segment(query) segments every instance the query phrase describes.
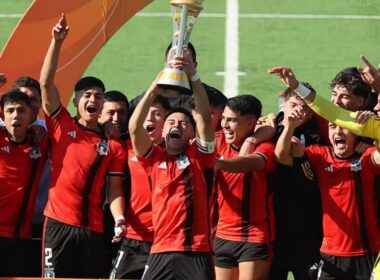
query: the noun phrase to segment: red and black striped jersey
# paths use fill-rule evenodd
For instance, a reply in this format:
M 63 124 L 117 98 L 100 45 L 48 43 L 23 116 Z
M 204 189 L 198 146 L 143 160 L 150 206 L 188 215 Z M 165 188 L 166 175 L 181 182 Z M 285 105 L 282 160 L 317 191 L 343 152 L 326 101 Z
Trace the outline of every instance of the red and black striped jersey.
M 219 219 L 216 234 L 217 237 L 227 240 L 262 243 L 268 243 L 274 239 L 274 222 L 273 199 L 273 194 L 268 187 L 267 175 L 274 170 L 275 165 L 274 158 L 274 144 L 266 142 L 257 146 L 254 153 L 261 155 L 265 160 L 266 164 L 264 170 L 244 173 L 232 173 L 220 170 L 216 175 L 216 180 L 218 196 Z M 225 159 L 235 158 L 239 155 L 239 151 L 232 146 L 226 143 L 223 132 L 216 135 L 216 148 L 218 157 Z
M 122 143 L 117 140 L 112 139 L 107 141 L 97 132 L 86 128 L 80 125 L 75 119 L 71 117 L 67 110 L 61 106 L 57 113 L 50 116 L 46 116 L 46 122 L 51 145 L 51 158 L 52 166 L 51 183 L 48 200 L 44 214 L 49 217 L 66 224 L 79 227 L 84 226 L 93 231 L 99 232 L 103 232 L 102 190 L 105 184 L 106 175 L 111 176 L 123 176 L 125 163 L 125 151 Z M 86 188 L 86 184 L 89 180 L 93 180 L 92 185 Z M 83 224 L 84 216 L 88 216 L 88 222 Z M 100 163 L 96 166 L 96 170 L 92 170 L 96 162 Z M 102 160 L 98 162 L 99 156 L 103 156 Z M 85 210 L 83 207 L 85 202 L 87 206 Z
M 46 161 L 48 149 L 48 142 L 47 137 L 40 141 L 32 148 L 31 144 L 27 142 L 18 144 L 10 141 L 6 135 L 6 130 L 0 127 L 0 237 L 14 238 L 17 221 L 21 218 L 22 223 L 19 226 L 18 237 L 23 238 L 31 238 L 31 225 L 35 200 L 38 187 L 43 168 Z M 32 169 L 35 164 L 35 170 Z M 20 215 L 23 215 L 22 219 Z
M 195 140 L 192 145 L 188 147 L 185 153 L 180 156 L 172 156 L 167 153 L 165 149 L 154 145 L 147 156 L 139 159 L 152 179 L 152 215 L 154 231 L 154 241 L 151 249 L 151 253 L 179 251 L 209 252 L 211 248 L 209 216 L 209 207 L 206 182 L 204 175 L 205 169 L 213 167 L 215 159 L 215 154 L 202 152 Z

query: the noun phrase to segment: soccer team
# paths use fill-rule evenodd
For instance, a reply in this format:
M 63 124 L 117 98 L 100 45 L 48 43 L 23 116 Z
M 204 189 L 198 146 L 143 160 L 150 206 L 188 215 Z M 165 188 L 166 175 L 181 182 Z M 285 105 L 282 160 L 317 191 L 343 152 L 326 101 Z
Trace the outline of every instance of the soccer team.
M 32 228 L 42 228 L 42 276 L 48 278 L 173 279 L 287 279 L 289 270 L 299 279 L 375 279 L 376 257 L 380 250 L 380 186 L 379 119 L 374 115 L 380 111 L 380 71 L 363 57 L 365 68 L 350 67 L 340 71 L 331 82 L 331 103 L 320 97 L 308 83 L 299 82 L 290 68 L 279 67 L 268 70 L 269 74 L 278 75 L 286 86 L 283 106 L 277 115 L 261 116 L 261 102 L 252 95 L 241 95 L 227 99 L 220 91 L 201 82 L 197 69 L 196 52 L 191 44 L 166 64 L 184 70 L 190 80 L 192 93 L 159 86 L 155 80 L 145 92 L 130 103 L 120 91 L 106 91 L 102 81 L 94 77 L 83 77 L 74 85 L 76 116 L 72 118 L 60 100 L 59 92 L 54 83 L 61 47 L 70 30 L 63 14 L 52 30 L 52 38 L 41 71 L 39 82 L 29 77 L 22 77 L 15 82 L 12 90 L 1 96 L 0 167 L 0 276 L 32 276 Z M 45 204 L 47 191 L 48 195 L 42 226 L 40 210 Z M 45 115 L 45 121 L 38 119 L 41 106 Z M 0 74 L 0 86 L 6 82 L 5 75 Z M 172 50 L 169 45 L 166 55 Z

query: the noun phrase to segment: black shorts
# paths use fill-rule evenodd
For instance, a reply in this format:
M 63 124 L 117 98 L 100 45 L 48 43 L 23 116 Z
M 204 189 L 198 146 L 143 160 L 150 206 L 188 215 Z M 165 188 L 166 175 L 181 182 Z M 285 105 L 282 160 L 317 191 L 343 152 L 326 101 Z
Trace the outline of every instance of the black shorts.
M 270 260 L 269 246 L 265 243 L 242 242 L 236 241 L 232 241 L 223 239 L 216 237 L 214 241 L 215 259 L 215 266 L 223 268 L 229 268 L 238 267 L 238 263 L 242 262 L 262 260 Z
M 30 277 L 32 271 L 31 262 L 32 256 L 31 252 L 32 244 L 32 240 L 28 239 L 8 238 L 0 237 L 0 276 L 5 277 Z
M 321 253 L 321 259 L 318 272 L 318 280 L 333 280 L 337 279 L 352 280 L 366 280 L 370 279 L 373 266 L 376 258 L 376 254 L 370 255 L 350 257 L 343 257 L 333 256 Z
M 215 276 L 211 253 L 191 252 L 170 252 L 166 253 L 156 253 L 149 256 L 142 279 L 145 280 L 168 280 L 172 279 L 205 280 L 215 279 Z
M 105 278 L 104 243 L 103 234 L 86 229 L 68 225 L 49 218 L 48 218 L 44 229 L 43 244 L 43 276 L 46 278 Z
M 147 262 L 151 247 L 151 243 L 128 238 L 123 238 L 120 245 L 118 252 L 115 259 L 113 260 L 112 269 L 110 275 L 110 279 L 141 279 Z

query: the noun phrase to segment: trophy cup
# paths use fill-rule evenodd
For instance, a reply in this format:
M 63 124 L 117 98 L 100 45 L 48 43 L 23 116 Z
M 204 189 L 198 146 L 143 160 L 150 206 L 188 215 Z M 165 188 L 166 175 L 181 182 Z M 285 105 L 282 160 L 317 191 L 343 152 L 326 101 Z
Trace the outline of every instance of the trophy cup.
M 188 45 L 191 33 L 199 14 L 203 8 L 202 4 L 204 0 L 171 0 L 170 2 L 173 19 L 173 29 L 172 48 L 168 54 L 167 61 L 172 60 L 176 55 L 181 53 L 183 47 Z M 160 72 L 158 79 L 157 84 L 164 87 L 179 89 L 189 92 L 191 91 L 190 83 L 186 74 L 182 69 L 172 68 L 168 66 Z

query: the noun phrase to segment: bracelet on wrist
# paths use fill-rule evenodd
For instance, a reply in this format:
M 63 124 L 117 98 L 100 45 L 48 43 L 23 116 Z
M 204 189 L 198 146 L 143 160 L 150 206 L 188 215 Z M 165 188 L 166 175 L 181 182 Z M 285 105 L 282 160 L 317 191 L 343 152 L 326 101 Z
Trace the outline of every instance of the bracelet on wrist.
M 298 87 L 295 89 L 294 90 L 298 95 L 304 99 L 308 97 L 310 93 L 314 92 L 303 84 L 304 83 L 299 82 Z
M 198 73 L 197 71 L 193 76 L 190 77 L 190 80 L 193 82 L 197 81 L 201 78 L 200 77 Z

